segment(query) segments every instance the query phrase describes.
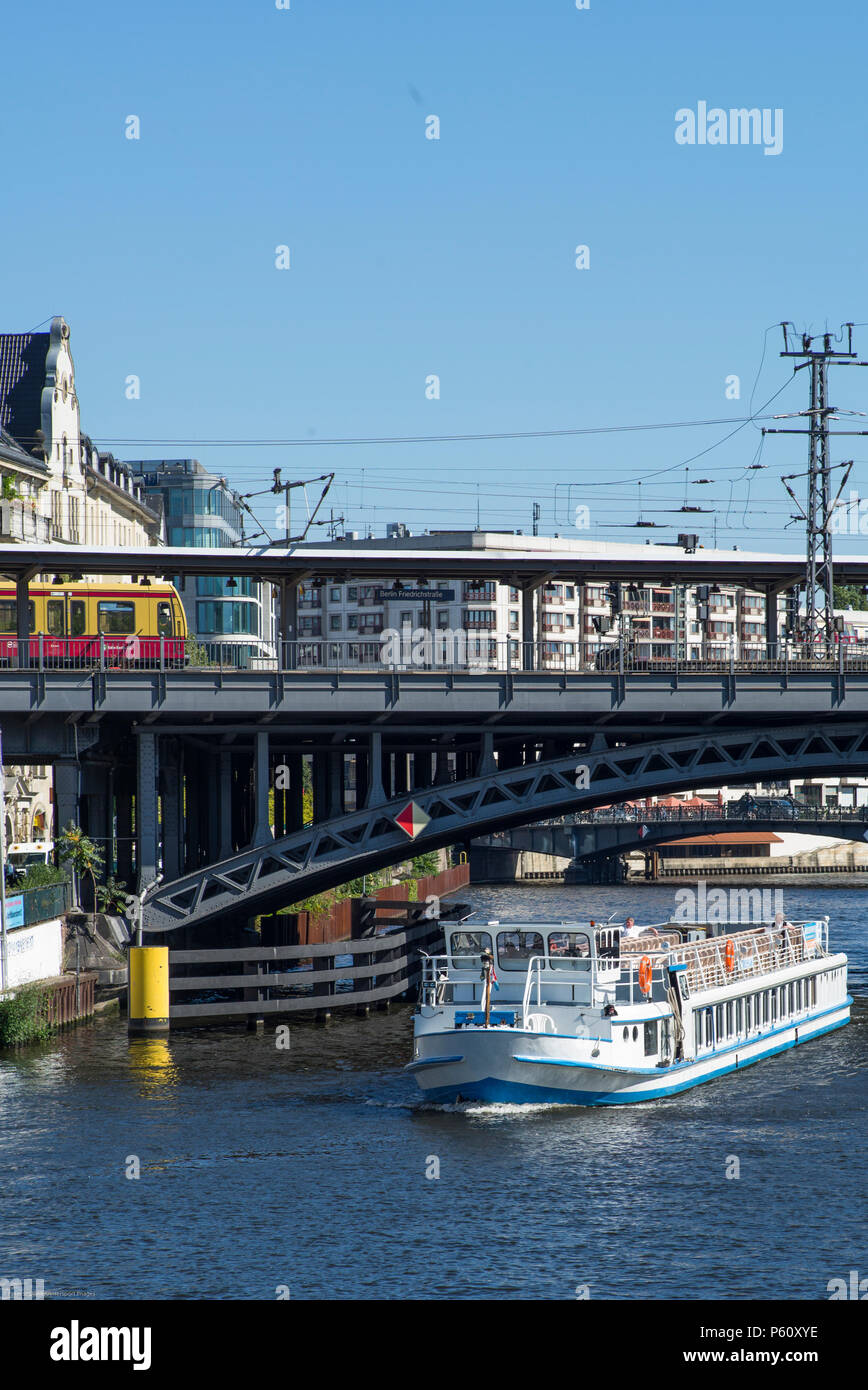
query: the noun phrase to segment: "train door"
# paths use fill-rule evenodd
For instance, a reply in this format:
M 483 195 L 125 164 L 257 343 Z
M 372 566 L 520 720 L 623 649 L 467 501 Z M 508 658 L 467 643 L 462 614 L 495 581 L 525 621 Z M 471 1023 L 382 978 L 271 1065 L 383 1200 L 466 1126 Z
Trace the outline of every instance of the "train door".
M 43 647 L 44 657 L 53 664 L 65 663 L 67 656 L 67 595 L 62 591 L 51 591 L 45 598 Z
M 69 655 L 73 659 L 81 659 L 92 648 L 92 642 L 88 642 L 87 603 L 85 597 L 77 594 L 67 593 L 67 626 Z

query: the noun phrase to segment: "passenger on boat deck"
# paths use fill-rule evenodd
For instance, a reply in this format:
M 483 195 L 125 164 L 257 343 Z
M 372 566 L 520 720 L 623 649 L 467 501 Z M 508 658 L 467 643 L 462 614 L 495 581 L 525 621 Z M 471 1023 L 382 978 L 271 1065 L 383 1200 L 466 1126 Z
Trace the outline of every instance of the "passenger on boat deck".
M 658 931 L 652 927 L 641 927 L 636 925 L 633 916 L 628 916 L 625 921 L 624 927 L 622 930 L 622 937 L 627 938 L 635 938 L 650 934 L 657 936 L 659 935 Z

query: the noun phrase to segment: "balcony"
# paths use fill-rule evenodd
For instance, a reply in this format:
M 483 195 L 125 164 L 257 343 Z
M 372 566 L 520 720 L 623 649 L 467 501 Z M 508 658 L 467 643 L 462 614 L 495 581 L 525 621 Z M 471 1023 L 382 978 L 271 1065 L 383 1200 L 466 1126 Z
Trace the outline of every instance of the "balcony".
M 660 640 L 673 641 L 675 637 L 675 633 L 673 629 L 667 628 L 654 627 L 652 635 L 655 640 Z
M 28 502 L 10 499 L 0 501 L 0 540 L 16 542 L 49 543 L 52 538 L 61 539 L 52 535 L 52 524 L 50 520 L 36 512 Z

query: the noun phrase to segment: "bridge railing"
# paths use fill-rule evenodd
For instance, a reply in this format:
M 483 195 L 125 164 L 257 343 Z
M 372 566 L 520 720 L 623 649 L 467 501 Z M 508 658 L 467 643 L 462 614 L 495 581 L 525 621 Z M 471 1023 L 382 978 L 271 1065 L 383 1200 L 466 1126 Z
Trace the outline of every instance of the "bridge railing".
M 661 806 L 621 805 L 576 812 L 564 817 L 535 822 L 531 826 L 514 831 L 506 830 L 479 837 L 479 843 L 508 843 L 513 835 L 547 829 L 568 831 L 576 826 L 648 824 L 673 824 L 730 821 L 738 823 L 761 821 L 804 821 L 813 823 L 825 821 L 834 824 L 846 821 L 868 824 L 868 806 L 841 807 L 789 804 L 771 799 L 766 801 L 756 800 L 748 807 L 736 800 L 700 807 L 685 805 L 677 807 Z
M 868 672 L 868 643 L 842 644 L 814 651 L 788 642 L 762 653 L 736 641 L 726 655 L 686 659 L 682 656 L 643 657 L 624 644 L 609 645 L 588 656 L 581 641 L 524 641 L 485 635 L 483 630 L 421 630 L 415 640 L 392 629 L 360 629 L 356 637 L 332 640 L 316 636 L 278 643 L 276 648 L 257 653 L 254 639 L 227 641 L 134 634 L 122 637 L 109 634 L 71 638 L 37 634 L 21 645 L 14 636 L 0 635 L 0 670 L 71 670 L 112 672 L 147 669 L 171 672 L 185 669 L 221 672 L 255 671 L 308 672 L 386 672 L 406 675 L 416 672 L 593 675 L 670 675 L 715 674 L 736 677 L 755 673 L 787 676 L 805 672 Z

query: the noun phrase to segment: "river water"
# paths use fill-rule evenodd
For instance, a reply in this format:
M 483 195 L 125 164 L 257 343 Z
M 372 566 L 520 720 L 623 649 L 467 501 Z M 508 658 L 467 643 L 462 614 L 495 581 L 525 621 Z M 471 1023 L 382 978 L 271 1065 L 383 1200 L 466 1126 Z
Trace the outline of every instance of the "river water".
M 603 1299 L 826 1299 L 828 1280 L 868 1269 L 865 1234 L 868 1179 L 868 900 L 863 890 L 824 888 L 786 892 L 788 915 L 830 914 L 834 944 L 850 954 L 854 1020 L 849 1027 L 745 1070 L 659 1102 L 608 1109 L 497 1107 L 426 1108 L 402 1068 L 411 1056 L 411 1008 L 321 1027 L 292 1025 L 289 1050 L 277 1050 L 274 1035 L 226 1029 L 174 1034 L 168 1041 L 128 1041 L 122 1020 L 105 1018 L 38 1047 L 0 1057 L 0 1277 L 43 1278 L 47 1293 L 122 1299 L 274 1299 L 282 1287 L 295 1299 L 486 1298 L 574 1299 L 578 1290 Z M 481 887 L 465 892 L 482 916 L 517 921 L 634 914 L 640 922 L 664 919 L 676 903 L 673 887 Z

